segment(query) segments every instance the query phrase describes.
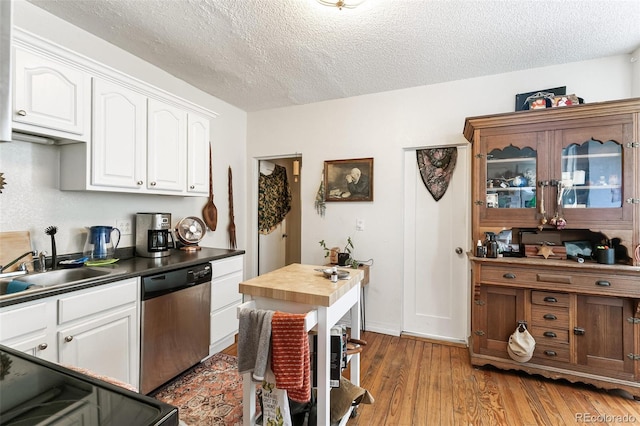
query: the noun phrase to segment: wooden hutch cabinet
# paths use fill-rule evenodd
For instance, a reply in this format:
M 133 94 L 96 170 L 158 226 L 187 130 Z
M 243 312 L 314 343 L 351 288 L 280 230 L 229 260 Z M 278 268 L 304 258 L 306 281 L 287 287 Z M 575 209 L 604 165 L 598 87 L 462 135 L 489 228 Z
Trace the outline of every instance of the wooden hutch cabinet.
M 465 123 L 464 135 L 473 144 L 472 177 L 472 241 L 484 241 L 488 232 L 510 234 L 510 252 L 496 259 L 470 255 L 472 271 L 472 319 L 470 350 L 472 364 L 519 370 L 548 377 L 592 384 L 607 389 L 621 389 L 640 399 L 640 218 L 640 99 L 624 100 L 468 118 Z M 564 255 L 565 241 L 586 240 L 591 248 L 616 241 L 615 264 L 601 264 L 585 255 L 580 263 L 575 256 L 544 256 L 550 253 L 534 249 L 546 245 Z M 521 363 L 512 360 L 506 351 L 509 338 L 521 321 L 525 323 L 537 342 L 531 361 Z M 534 250 L 524 252 L 523 243 L 532 243 Z

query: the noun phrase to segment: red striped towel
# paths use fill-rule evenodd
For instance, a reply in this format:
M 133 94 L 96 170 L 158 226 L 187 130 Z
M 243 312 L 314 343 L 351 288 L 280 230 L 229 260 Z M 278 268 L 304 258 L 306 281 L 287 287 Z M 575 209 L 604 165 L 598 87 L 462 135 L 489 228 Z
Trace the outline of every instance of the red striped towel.
M 305 314 L 294 314 L 275 311 L 272 320 L 272 350 L 271 367 L 276 379 L 276 388 L 287 390 L 288 397 L 295 401 L 304 403 L 309 401 L 311 396 L 310 375 L 310 357 L 308 336 L 305 327 Z

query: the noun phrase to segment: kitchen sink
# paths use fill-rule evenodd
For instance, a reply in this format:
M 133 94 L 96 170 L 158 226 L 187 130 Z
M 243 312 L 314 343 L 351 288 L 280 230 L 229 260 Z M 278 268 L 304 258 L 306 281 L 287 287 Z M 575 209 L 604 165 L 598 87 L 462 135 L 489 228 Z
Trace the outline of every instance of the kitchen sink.
M 18 281 L 22 283 L 30 284 L 30 289 L 38 289 L 65 284 L 75 284 L 112 275 L 121 273 L 119 269 L 105 268 L 80 267 L 82 268 L 64 269 L 38 273 L 33 273 L 26 275 L 22 275 L 13 279 L 13 281 Z M 7 295 L 7 286 L 9 281 L 0 282 L 0 295 Z

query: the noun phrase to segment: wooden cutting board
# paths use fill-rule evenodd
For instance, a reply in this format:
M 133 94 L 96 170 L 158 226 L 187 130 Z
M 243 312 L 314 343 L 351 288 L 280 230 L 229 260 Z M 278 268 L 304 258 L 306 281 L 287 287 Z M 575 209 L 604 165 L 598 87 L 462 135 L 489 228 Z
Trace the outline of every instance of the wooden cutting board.
M 32 250 L 29 231 L 13 231 L 11 232 L 0 232 L 0 265 L 5 265 L 25 253 Z M 20 261 L 13 265 L 3 272 L 15 271 L 21 262 L 29 262 L 33 260 L 31 253 Z M 33 271 L 33 263 L 28 263 L 26 268 L 30 271 Z

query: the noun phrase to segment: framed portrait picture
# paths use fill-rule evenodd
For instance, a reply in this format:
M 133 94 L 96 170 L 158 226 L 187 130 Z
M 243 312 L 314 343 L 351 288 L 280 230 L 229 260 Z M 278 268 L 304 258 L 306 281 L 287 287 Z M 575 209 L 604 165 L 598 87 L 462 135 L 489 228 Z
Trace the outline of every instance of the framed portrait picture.
M 324 175 L 325 201 L 373 201 L 373 185 L 374 179 L 373 158 L 362 158 L 356 159 L 324 161 Z

